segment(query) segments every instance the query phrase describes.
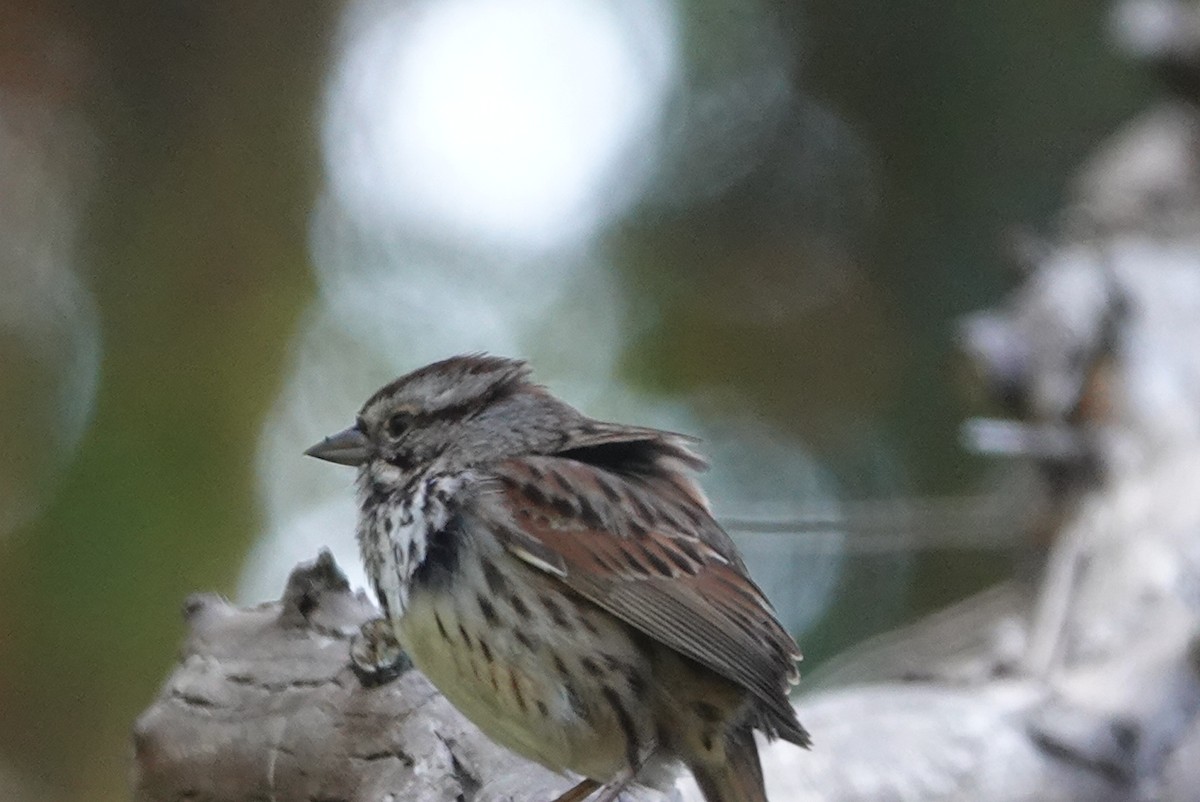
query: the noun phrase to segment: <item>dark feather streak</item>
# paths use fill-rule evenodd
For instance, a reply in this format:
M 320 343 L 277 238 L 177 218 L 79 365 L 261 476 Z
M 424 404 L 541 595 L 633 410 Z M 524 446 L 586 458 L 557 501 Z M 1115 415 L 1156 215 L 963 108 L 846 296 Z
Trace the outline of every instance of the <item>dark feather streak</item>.
M 491 560 L 485 559 L 482 562 L 482 569 L 487 587 L 492 594 L 498 596 L 508 593 L 508 583 L 501 571 L 495 565 Z
M 602 694 L 613 709 L 619 725 L 626 739 L 626 758 L 630 767 L 634 769 L 639 767 L 641 751 L 637 729 L 619 694 L 611 686 L 603 686 Z
M 481 613 L 485 620 L 490 626 L 495 627 L 499 625 L 499 619 L 497 615 L 493 604 L 481 594 L 477 594 L 477 602 Z
M 568 631 L 573 628 L 570 620 L 561 605 L 552 597 L 543 595 L 539 597 L 542 605 L 547 611 L 556 625 Z
M 416 566 L 412 576 L 413 585 L 440 589 L 449 585 L 458 569 L 460 544 L 463 522 L 461 516 L 455 514 L 445 527 L 430 534 L 426 546 L 425 558 Z

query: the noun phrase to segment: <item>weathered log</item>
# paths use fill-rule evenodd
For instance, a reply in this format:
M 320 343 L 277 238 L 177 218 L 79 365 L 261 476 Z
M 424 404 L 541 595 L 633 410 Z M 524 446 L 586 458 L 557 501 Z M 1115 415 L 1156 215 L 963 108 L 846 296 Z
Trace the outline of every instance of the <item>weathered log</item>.
M 376 614 L 368 599 L 352 592 L 327 553 L 293 572 L 282 601 L 240 611 L 215 595 L 195 595 L 185 607 L 189 630 L 176 670 L 135 727 L 135 797 L 140 800 L 494 800 L 550 800 L 572 782 L 519 759 L 488 741 L 414 670 L 383 686 L 366 689 L 349 665 L 350 642 L 360 626 Z M 1196 763 L 1186 757 L 1200 747 L 1200 732 L 1190 715 L 1200 699 L 1200 653 L 1183 618 L 1127 657 L 1055 684 L 1028 677 L 993 677 L 985 681 L 899 681 L 824 691 L 802 704 L 802 717 L 821 737 L 811 754 L 780 743 L 763 751 L 768 785 L 773 800 L 977 799 L 982 800 L 1126 799 L 1147 780 L 1148 769 L 1177 800 L 1196 799 Z M 682 799 L 699 800 L 695 787 L 683 781 Z

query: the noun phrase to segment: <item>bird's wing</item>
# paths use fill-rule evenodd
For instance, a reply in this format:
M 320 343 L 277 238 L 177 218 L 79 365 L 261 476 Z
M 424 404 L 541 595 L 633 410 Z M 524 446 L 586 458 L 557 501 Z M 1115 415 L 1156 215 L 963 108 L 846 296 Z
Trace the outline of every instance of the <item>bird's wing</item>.
M 626 476 L 566 457 L 537 456 L 508 460 L 495 468 L 488 489 L 475 500 L 474 512 L 515 556 L 563 582 L 573 591 L 656 640 L 748 690 L 761 701 L 763 727 L 798 744 L 808 740 L 785 696 L 787 682 L 796 678 L 795 660 L 800 656 L 792 639 L 782 627 L 762 592 L 746 574 L 729 540 L 694 494 L 690 481 L 676 481 L 670 475 Z

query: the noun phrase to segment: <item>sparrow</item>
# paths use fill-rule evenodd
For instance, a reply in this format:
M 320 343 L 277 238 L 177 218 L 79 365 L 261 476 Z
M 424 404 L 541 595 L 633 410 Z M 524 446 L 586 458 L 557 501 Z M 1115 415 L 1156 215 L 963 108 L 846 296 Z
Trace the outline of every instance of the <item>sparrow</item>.
M 526 362 L 487 355 L 465 355 L 427 365 L 384 386 L 367 399 L 352 426 L 307 449 L 310 456 L 357 468 L 357 538 L 366 572 L 383 609 L 382 627 L 447 699 L 494 741 L 550 769 L 586 778 L 561 800 L 577 800 L 599 790 L 598 799 L 612 800 L 629 784 L 663 786 L 680 763 L 691 771 L 707 802 L 767 802 L 753 730 L 808 748 L 810 740 L 787 697 L 800 654 L 713 513 L 693 474 L 707 466 L 686 435 L 588 418 L 533 381 Z

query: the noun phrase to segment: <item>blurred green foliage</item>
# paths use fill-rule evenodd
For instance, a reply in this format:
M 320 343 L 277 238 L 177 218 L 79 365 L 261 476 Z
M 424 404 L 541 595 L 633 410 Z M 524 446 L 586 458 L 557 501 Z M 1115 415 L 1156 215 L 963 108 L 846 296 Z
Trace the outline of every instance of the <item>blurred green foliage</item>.
M 78 4 L 68 31 L 82 40 L 88 60 L 78 97 L 101 143 L 102 165 L 85 224 L 84 273 L 101 310 L 104 351 L 99 395 L 91 429 L 40 520 L 0 545 L 0 749 L 37 779 L 71 799 L 125 799 L 131 719 L 154 693 L 181 637 L 179 609 L 187 592 L 203 588 L 229 589 L 246 546 L 257 531 L 253 455 L 263 413 L 277 391 L 285 350 L 296 317 L 312 293 L 306 255 L 306 222 L 318 175 L 314 109 L 336 8 L 330 4 L 300 3 L 281 18 L 278 7 L 257 3 L 215 7 L 132 2 L 117 13 L 102 5 Z

